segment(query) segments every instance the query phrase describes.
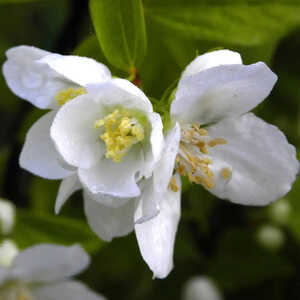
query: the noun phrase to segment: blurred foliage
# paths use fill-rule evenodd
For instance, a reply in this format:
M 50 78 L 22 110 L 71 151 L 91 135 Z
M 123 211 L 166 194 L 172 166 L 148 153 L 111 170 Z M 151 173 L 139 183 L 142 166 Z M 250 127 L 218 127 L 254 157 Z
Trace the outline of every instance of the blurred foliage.
M 108 299 L 180 299 L 182 284 L 193 275 L 208 274 L 215 279 L 225 295 L 226 299 L 272 299 L 279 300 L 299 298 L 300 238 L 300 181 L 296 182 L 293 189 L 284 199 L 284 205 L 278 208 L 275 203 L 266 208 L 242 207 L 216 198 L 198 186 L 185 184 L 182 200 L 182 216 L 175 248 L 175 268 L 166 280 L 151 280 L 152 275 L 141 258 L 134 235 L 117 239 L 106 245 L 94 235 L 87 225 L 83 212 L 81 195 L 77 192 L 66 204 L 60 216 L 54 216 L 53 208 L 59 182 L 37 178 L 18 167 L 18 158 L 27 130 L 44 112 L 33 108 L 30 104 L 15 97 L 7 87 L 2 76 L 0 76 L 0 117 L 1 121 L 0 142 L 0 196 L 11 200 L 18 206 L 17 223 L 11 236 L 21 248 L 40 242 L 47 242 L 71 244 L 79 241 L 93 256 L 93 264 L 81 277 L 87 284 L 106 295 Z M 98 39 L 94 31 L 87 0 L 0 0 L 0 64 L 4 62 L 6 49 L 19 44 L 34 45 L 52 52 L 69 53 L 91 57 L 107 65 L 115 76 L 128 77 L 128 66 L 136 67 L 142 88 L 148 96 L 157 99 L 166 99 L 170 97 L 172 88 L 185 66 L 197 55 L 219 46 L 241 52 L 245 63 L 265 60 L 280 78 L 270 98 L 254 110 L 257 114 L 284 131 L 288 138 L 297 148 L 300 144 L 299 102 L 300 98 L 300 0 L 166 0 L 122 1 L 94 0 L 89 3 Z M 280 249 L 264 247 L 257 239 L 257 233 L 264 225 L 275 226 L 281 230 L 285 241 Z M 143 3 L 144 16 L 138 16 L 130 8 Z M 104 3 L 114 5 L 109 13 L 98 8 Z M 129 57 L 124 56 L 124 43 L 128 43 Z M 120 29 L 120 18 L 124 19 L 126 28 Z M 124 29 L 123 41 L 118 32 Z M 116 5 L 124 5 L 122 10 Z M 145 21 L 145 33 L 143 27 Z

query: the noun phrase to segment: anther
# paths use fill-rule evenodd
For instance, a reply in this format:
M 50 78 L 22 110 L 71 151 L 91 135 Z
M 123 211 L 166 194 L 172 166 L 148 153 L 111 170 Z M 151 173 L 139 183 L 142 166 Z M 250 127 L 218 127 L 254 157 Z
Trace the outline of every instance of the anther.
M 173 176 L 172 176 L 169 184 L 169 188 L 174 192 L 180 191 L 178 190 L 180 189 L 178 185 L 175 177 Z
M 232 173 L 230 169 L 228 168 L 224 168 L 221 170 L 221 174 L 224 179 L 230 179 Z
M 217 146 L 218 145 L 222 145 L 227 144 L 227 141 L 225 139 L 221 138 L 216 138 L 208 142 L 208 146 L 213 147 Z

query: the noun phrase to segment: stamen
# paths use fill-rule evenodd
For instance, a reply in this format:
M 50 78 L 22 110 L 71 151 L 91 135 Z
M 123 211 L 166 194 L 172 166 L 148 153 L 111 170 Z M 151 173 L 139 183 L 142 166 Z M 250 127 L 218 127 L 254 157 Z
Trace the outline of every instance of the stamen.
M 106 158 L 111 158 L 115 162 L 120 162 L 123 157 L 134 144 L 141 142 L 144 138 L 144 130 L 140 123 L 133 117 L 131 117 L 130 111 L 124 109 L 120 111 L 119 109 L 115 109 L 112 113 L 101 119 L 95 121 L 94 126 L 96 128 L 105 127 L 105 131 L 99 138 L 104 141 L 106 145 Z
M 61 106 L 62 106 L 69 101 L 80 95 L 86 94 L 88 92 L 84 89 L 86 88 L 79 87 L 81 88 L 69 88 L 61 91 L 56 94 L 55 99 L 58 105 Z
M 213 147 L 217 146 L 218 145 L 222 145 L 227 144 L 227 141 L 223 138 L 216 138 L 208 142 L 208 146 Z
M 221 170 L 221 174 L 224 179 L 230 179 L 232 173 L 230 169 L 231 168 L 224 168 Z
M 169 184 L 169 188 L 174 192 L 180 191 L 178 190 L 180 189 L 179 186 L 177 184 L 176 178 L 173 176 L 172 176 Z
M 183 175 L 188 177 L 189 181 L 195 183 L 203 185 L 205 188 L 210 189 L 214 188 L 215 184 L 215 176 L 210 166 L 213 163 L 211 158 L 206 156 L 209 154 L 209 147 L 215 147 L 215 146 L 227 144 L 227 141 L 223 138 L 217 138 L 211 139 L 208 143 L 209 137 L 207 129 L 202 129 L 198 123 L 193 123 L 192 125 L 185 127 L 182 131 L 182 139 L 181 137 L 179 152 L 176 158 L 176 168 L 179 174 Z M 224 178 L 229 179 L 231 175 L 230 169 L 222 171 L 222 175 Z
M 192 126 L 199 134 L 201 136 L 207 136 L 208 134 L 207 130 L 205 129 L 200 128 L 200 125 L 198 123 L 194 123 Z

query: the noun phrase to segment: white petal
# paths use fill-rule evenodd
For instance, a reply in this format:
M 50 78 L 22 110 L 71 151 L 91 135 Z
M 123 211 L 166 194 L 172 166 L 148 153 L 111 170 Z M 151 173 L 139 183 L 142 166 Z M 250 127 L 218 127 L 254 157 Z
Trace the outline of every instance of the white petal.
M 213 281 L 212 281 L 207 277 L 202 276 L 198 276 L 192 278 L 185 283 L 183 291 L 183 295 L 182 299 L 185 300 L 222 300 L 223 298 Z
M 77 281 L 63 281 L 63 282 L 44 285 L 38 286 L 33 288 L 32 292 L 34 299 L 39 300 L 105 300 L 104 297 L 91 291 L 86 285 Z
M 90 95 L 86 94 L 78 97 L 75 99 L 67 103 L 58 111 L 51 127 L 50 134 L 60 154 L 67 163 L 73 166 L 85 168 L 89 168 L 97 163 L 101 157 L 105 149 L 104 143 L 100 139 L 100 130 L 94 128 L 94 122 L 103 117 L 103 107 L 100 105 L 94 102 Z
M 162 156 L 156 167 L 154 171 L 154 184 L 156 189 L 161 192 L 167 189 L 169 183 L 173 173 L 175 164 L 175 161 L 178 151 L 181 133 L 180 135 L 180 127 L 178 123 L 176 124 L 168 133 L 166 137 L 165 143 L 165 147 L 164 147 Z
M 215 188 L 211 191 L 221 198 L 229 199 L 232 202 L 249 205 L 265 205 L 283 196 L 290 190 L 299 169 L 299 164 L 296 158 L 296 152 L 294 146 L 290 145 L 282 132 L 276 127 L 268 124 L 250 113 L 237 118 L 225 120 L 208 128 L 209 135 L 213 138 L 224 138 L 228 141 L 226 145 L 219 145 L 209 149 L 209 154 L 212 158 L 218 170 L 223 169 L 217 165 L 229 165 L 232 169 L 232 175 L 230 180 L 224 184 L 221 177 L 219 175 Z
M 71 195 L 82 188 L 82 186 L 78 178 L 77 174 L 73 174 L 75 175 L 68 176 L 67 178 L 63 179 L 60 185 L 58 193 L 55 204 L 55 213 L 58 214 L 62 207 Z
M 154 188 L 153 179 L 153 175 L 150 179 L 144 180 L 143 179 L 142 184 L 140 184 L 142 190 L 141 195 L 141 196 L 137 198 L 137 206 L 134 217 L 135 223 L 142 223 L 150 220 L 158 215 L 160 208 L 159 204 L 161 196 Z
M 54 100 L 55 95 L 61 90 L 70 87 L 71 83 L 66 80 L 54 71 L 49 68 L 48 65 L 38 62 L 38 60 L 50 54 L 49 52 L 34 47 L 26 46 L 20 46 L 9 49 L 6 53 L 8 59 L 3 66 L 3 74 L 10 89 L 18 96 L 28 101 L 34 105 L 42 109 L 49 108 L 57 108 L 57 105 Z
M 227 65 L 211 68 L 192 76 L 182 78 L 179 83 L 175 98 L 171 106 L 171 116 L 180 122 L 187 123 L 199 122 L 201 124 L 205 124 L 218 121 L 223 118 L 237 116 L 247 112 L 252 109 L 265 99 L 271 91 L 278 77 L 263 63 L 259 62 L 248 66 L 242 65 Z
M 27 133 L 25 143 L 22 150 L 19 161 L 21 167 L 36 175 L 40 176 L 44 178 L 53 179 L 60 179 L 68 176 L 73 173 L 69 170 L 63 168 L 59 162 L 59 155 L 50 137 L 50 128 L 55 116 L 56 112 L 54 111 L 48 113 L 43 116 L 35 123 L 33 125 Z
M 156 113 L 149 113 L 147 116 L 151 124 L 151 131 L 149 143 L 144 141 L 143 146 L 145 155 L 144 156 L 145 161 L 144 168 L 141 172 L 141 175 L 146 176 L 144 177 L 148 178 L 153 175 L 152 174 L 154 168 L 156 164 L 159 160 L 162 154 L 163 146 L 164 146 L 163 127 L 162 121 L 160 115 Z
M 145 112 L 153 112 L 152 104 L 142 91 L 137 87 L 127 80 L 123 79 L 112 79 L 114 80 L 107 81 L 101 84 L 92 84 L 87 86 L 88 93 L 92 95 L 92 96 L 96 101 L 101 103 L 102 105 L 110 107 L 121 106 L 127 109 L 137 110 Z
M 216 50 L 218 51 L 209 52 L 199 56 L 190 63 L 186 68 L 182 74 L 182 78 L 183 77 L 194 75 L 204 70 L 214 67 L 222 65 L 242 64 L 242 59 L 239 53 L 233 51 L 227 50 Z
M 29 46 L 23 45 L 20 46 L 13 47 L 6 51 L 6 55 L 8 59 L 23 60 L 31 60 L 31 61 L 40 59 L 52 53 L 33 46 Z
M 99 83 L 110 79 L 111 75 L 109 69 L 103 64 L 97 62 L 91 58 L 75 56 L 70 55 L 66 56 L 61 55 L 57 54 L 52 54 L 41 58 L 40 62 L 48 65 L 52 69 L 69 80 L 79 85 L 84 86 L 88 84 L 95 83 Z
M 91 193 L 95 194 L 100 193 L 117 197 L 136 197 L 140 195 L 140 190 L 136 182 L 136 178 L 140 169 L 142 168 L 143 162 L 142 154 L 139 145 L 135 145 L 123 158 L 121 162 L 114 162 L 113 160 L 103 157 L 101 161 L 96 165 L 89 169 L 79 169 L 78 172 L 79 177 L 82 183 Z
M 135 203 L 134 199 L 129 200 L 125 205 L 117 207 L 110 207 L 102 205 L 90 198 L 88 193 L 84 190 L 84 207 L 88 222 L 93 231 L 101 238 L 106 241 L 111 241 L 113 237 L 118 237 L 123 236 L 129 234 L 133 230 L 134 226 L 134 220 Z
M 153 272 L 154 277 L 165 278 L 173 268 L 173 257 L 175 238 L 180 217 L 180 191 L 174 192 L 168 189 L 160 202 L 160 213 L 154 218 L 144 223 L 135 225 L 135 231 L 140 250 L 143 258 Z M 180 185 L 180 179 L 177 175 L 177 181 Z
M 18 254 L 13 263 L 11 270 L 11 277 L 13 278 L 20 279 L 26 282 L 49 282 L 63 279 L 75 275 L 87 267 L 89 263 L 89 258 L 85 251 L 78 244 L 70 247 L 59 246 L 48 244 L 39 244 L 23 251 Z

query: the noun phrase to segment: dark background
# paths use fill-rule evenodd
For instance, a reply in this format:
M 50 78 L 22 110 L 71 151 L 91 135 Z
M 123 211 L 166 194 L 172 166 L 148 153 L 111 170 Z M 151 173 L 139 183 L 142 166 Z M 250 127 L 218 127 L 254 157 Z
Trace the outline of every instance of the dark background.
M 164 280 L 152 280 L 152 275 L 140 255 L 134 234 L 116 239 L 108 244 L 101 242 L 88 228 L 82 210 L 81 193 L 75 194 L 62 211 L 60 217 L 54 216 L 53 207 L 59 182 L 39 178 L 21 169 L 18 165 L 18 158 L 27 130 L 44 112 L 13 95 L 0 74 L 0 197 L 8 199 L 15 203 L 18 209 L 16 226 L 11 236 L 21 248 L 40 242 L 71 243 L 80 242 L 93 257 L 93 263 L 87 271 L 79 277 L 91 287 L 105 295 L 110 299 L 180 299 L 181 289 L 186 280 L 195 275 L 207 275 L 215 280 L 227 300 L 270 299 L 300 299 L 300 182 L 296 182 L 292 190 L 285 198 L 266 208 L 245 207 L 217 199 L 197 185 L 186 185 L 182 199 L 182 215 L 176 242 L 174 271 Z M 287 136 L 290 142 L 297 147 L 300 143 L 299 122 L 300 78 L 300 1 L 248 1 L 144 0 L 148 42 L 148 53 L 139 71 L 143 89 L 148 95 L 159 99 L 166 88 L 179 77 L 185 65 L 197 55 L 216 47 L 222 47 L 240 51 L 246 64 L 264 60 L 280 78 L 270 97 L 255 110 L 256 114 L 279 127 Z M 78 54 L 95 58 L 108 65 L 115 76 L 125 76 L 122 72 L 108 64 L 95 37 L 89 13 L 87 0 L 72 0 L 6 1 L 0 0 L 0 64 L 4 62 L 6 49 L 21 44 L 31 45 L 62 54 Z

